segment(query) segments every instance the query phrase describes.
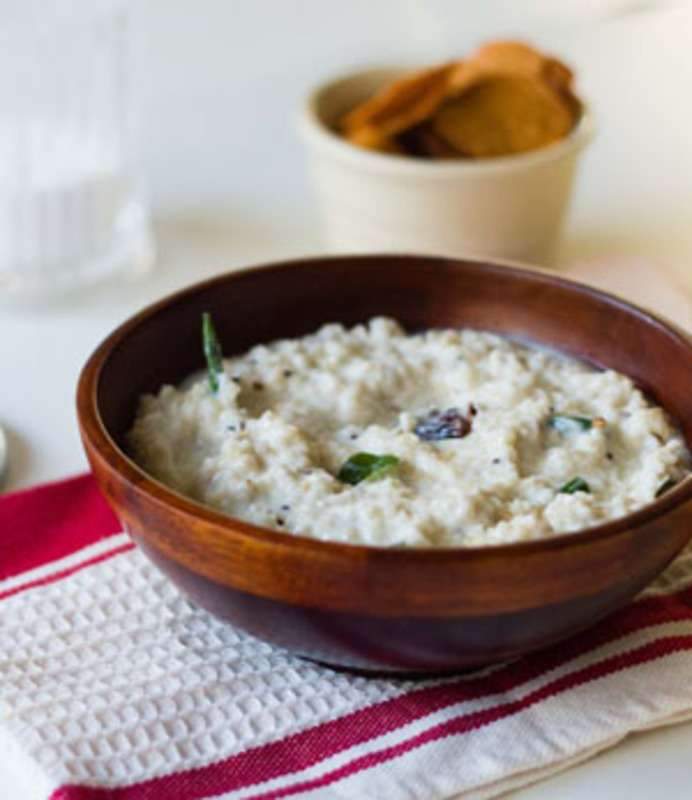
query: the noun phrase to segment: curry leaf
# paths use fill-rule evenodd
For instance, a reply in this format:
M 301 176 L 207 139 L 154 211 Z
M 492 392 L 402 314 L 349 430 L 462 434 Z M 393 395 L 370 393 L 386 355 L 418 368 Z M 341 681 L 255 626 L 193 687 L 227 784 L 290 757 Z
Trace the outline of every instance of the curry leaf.
M 572 494 L 579 492 L 583 492 L 590 493 L 590 488 L 587 482 L 581 477 L 577 476 L 566 483 L 559 489 L 559 493 Z
M 571 433 L 580 430 L 587 430 L 591 429 L 593 425 L 593 421 L 587 417 L 561 414 L 555 414 L 548 418 L 548 425 L 554 429 L 561 433 Z
M 223 357 L 219 341 L 210 314 L 205 311 L 202 316 L 202 325 L 203 347 L 207 363 L 208 378 L 210 387 L 212 392 L 217 393 L 219 386 L 219 382 L 218 378 L 219 374 L 223 373 Z
M 395 456 L 388 454 L 380 455 L 364 452 L 359 452 L 348 458 L 341 467 L 337 476 L 338 480 L 348 484 L 355 485 L 365 480 L 376 480 L 392 472 L 399 465 L 399 459 Z

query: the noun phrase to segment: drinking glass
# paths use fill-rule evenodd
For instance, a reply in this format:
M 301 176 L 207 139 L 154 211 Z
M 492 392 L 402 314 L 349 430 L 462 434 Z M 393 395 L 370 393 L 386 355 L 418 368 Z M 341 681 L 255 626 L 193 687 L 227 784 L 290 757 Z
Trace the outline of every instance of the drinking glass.
M 152 264 L 153 248 L 148 212 L 133 163 L 133 112 L 129 82 L 130 8 L 127 0 L 1 0 L 3 24 L 0 28 L 0 299 L 19 295 L 48 293 L 90 282 L 119 270 L 141 270 Z

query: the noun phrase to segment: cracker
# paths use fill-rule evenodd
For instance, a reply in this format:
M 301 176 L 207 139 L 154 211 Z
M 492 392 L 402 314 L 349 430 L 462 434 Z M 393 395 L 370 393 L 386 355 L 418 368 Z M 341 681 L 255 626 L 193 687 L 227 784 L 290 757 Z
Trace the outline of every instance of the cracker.
M 341 119 L 339 128 L 349 137 L 362 128 L 368 128 L 376 132 L 382 137 L 391 137 L 417 124 L 430 117 L 447 96 L 448 82 L 455 65 L 447 64 L 412 73 L 393 83 L 386 86 L 369 99 L 352 110 Z
M 524 43 L 516 41 L 494 41 L 484 45 L 473 55 L 472 60 L 478 67 L 490 73 L 505 74 L 537 78 L 545 81 L 559 91 L 570 87 L 573 77 L 571 70 L 560 61 L 552 57 L 546 56 Z
M 382 152 L 433 158 L 484 157 L 518 153 L 545 146 L 567 135 L 581 114 L 581 104 L 572 91 L 572 71 L 559 60 L 541 53 L 522 41 L 492 41 L 479 48 L 471 58 L 414 72 L 387 86 L 348 113 L 340 120 L 338 128 L 349 141 L 358 146 Z
M 519 153 L 542 147 L 563 138 L 573 127 L 572 112 L 568 106 L 550 86 L 537 78 L 500 76 L 485 79 L 473 85 L 457 97 L 449 101 L 437 111 L 432 121 L 432 127 L 435 133 L 463 155 L 477 158 Z
M 350 142 L 355 145 L 362 148 L 386 153 L 406 155 L 406 151 L 394 138 L 384 135 L 377 129 L 370 126 L 362 126 L 349 133 L 345 134 L 345 138 Z
M 461 154 L 435 132 L 429 122 L 425 122 L 401 134 L 398 138 L 405 151 L 410 155 L 435 159 L 442 159 L 459 158 Z

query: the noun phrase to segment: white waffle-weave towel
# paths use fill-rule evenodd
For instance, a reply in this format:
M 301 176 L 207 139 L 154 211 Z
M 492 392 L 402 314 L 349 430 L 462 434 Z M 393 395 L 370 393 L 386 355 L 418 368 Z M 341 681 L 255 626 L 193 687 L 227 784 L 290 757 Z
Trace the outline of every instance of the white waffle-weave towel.
M 685 551 L 658 582 L 632 605 L 559 647 L 475 676 L 419 682 L 361 678 L 337 673 L 294 658 L 219 622 L 181 597 L 119 530 L 87 476 L 0 499 L 0 797 L 7 800 L 147 800 L 243 799 L 438 800 L 451 797 L 490 798 L 553 773 L 609 747 L 631 732 L 682 720 L 692 715 L 692 550 Z

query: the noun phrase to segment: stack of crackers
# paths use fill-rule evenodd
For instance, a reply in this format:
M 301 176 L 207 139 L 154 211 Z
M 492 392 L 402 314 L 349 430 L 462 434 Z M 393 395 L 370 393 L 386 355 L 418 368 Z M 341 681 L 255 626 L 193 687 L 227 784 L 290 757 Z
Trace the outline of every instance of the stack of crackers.
M 572 90 L 573 75 L 570 69 L 554 57 L 548 56 L 521 42 L 497 41 L 482 46 L 469 58 L 413 72 L 386 86 L 364 102 L 351 110 L 339 121 L 338 130 L 350 142 L 360 147 L 385 153 L 436 159 L 464 158 L 477 159 L 520 153 L 544 147 L 567 136 L 581 116 L 581 104 Z

